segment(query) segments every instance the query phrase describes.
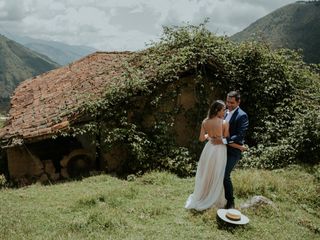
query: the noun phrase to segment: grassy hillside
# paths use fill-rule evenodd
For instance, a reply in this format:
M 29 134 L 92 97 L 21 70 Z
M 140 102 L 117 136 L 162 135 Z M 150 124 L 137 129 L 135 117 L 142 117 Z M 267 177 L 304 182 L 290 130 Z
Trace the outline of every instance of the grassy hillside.
M 131 181 L 122 180 L 106 175 L 96 176 L 77 181 L 45 186 L 38 185 L 17 189 L 0 189 L 0 239 L 131 239 L 235 239 L 239 240 L 256 239 L 315 239 L 320 237 L 319 170 L 316 174 L 299 167 L 291 167 L 290 169 L 273 171 L 255 170 L 236 170 L 234 174 L 235 192 L 237 197 L 236 205 L 243 203 L 254 195 L 263 195 L 269 198 L 274 202 L 274 206 L 263 206 L 253 209 L 248 209 L 241 211 L 250 218 L 250 223 L 246 226 L 233 228 L 218 224 L 216 218 L 216 208 L 200 213 L 188 211 L 183 208 L 186 198 L 193 191 L 194 178 L 183 179 L 165 172 L 153 172 L 138 178 L 131 177 Z
M 309 63 L 320 63 L 320 50 L 318 46 L 320 45 L 320 2 L 318 1 L 306 2 L 300 1 L 293 4 L 290 4 L 279 9 L 256 21 L 242 31 L 230 37 L 233 40 L 239 42 L 251 39 L 258 39 L 269 42 L 273 48 L 283 47 L 291 49 L 303 49 L 304 60 Z
M 17 85 L 22 81 L 26 79 L 39 74 L 53 69 L 59 66 L 54 62 L 47 57 L 24 47 L 21 45 L 1 35 L 0 36 L 0 105 L 6 105 L 4 104 L 8 104 L 8 100 L 11 94 Z M 0 111 L 2 110 L 1 106 L 0 107 Z

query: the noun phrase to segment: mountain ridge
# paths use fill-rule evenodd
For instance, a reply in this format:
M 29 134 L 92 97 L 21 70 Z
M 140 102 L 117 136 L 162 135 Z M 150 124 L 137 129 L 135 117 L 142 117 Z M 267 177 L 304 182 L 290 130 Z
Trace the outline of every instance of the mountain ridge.
M 96 49 L 91 47 L 79 45 L 71 45 L 64 43 L 56 41 L 42 40 L 10 33 L 6 33 L 5 35 L 9 38 L 32 50 L 47 56 L 54 61 L 61 65 L 66 65 L 92 53 L 97 51 Z
M 2 111 L 8 107 L 10 97 L 16 86 L 22 81 L 31 77 L 38 75 L 42 73 L 56 68 L 60 66 L 60 65 L 50 59 L 46 56 L 33 51 L 10 39 L 0 34 L 0 110 Z
M 314 1 L 309 2 L 301 1 L 297 1 L 297 2 L 284 6 L 259 19 L 251 24 L 243 30 L 231 36 L 230 39 L 237 42 L 240 42 L 248 40 L 254 40 L 265 41 L 270 44 L 272 48 L 286 48 L 298 50 L 302 48 L 304 59 L 307 63 L 320 63 L 320 50 L 318 47 L 320 44 L 320 1 Z

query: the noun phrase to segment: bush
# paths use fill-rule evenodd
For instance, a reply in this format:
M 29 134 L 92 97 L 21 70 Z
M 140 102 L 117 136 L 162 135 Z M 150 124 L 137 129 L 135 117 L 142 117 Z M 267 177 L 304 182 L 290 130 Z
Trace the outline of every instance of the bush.
M 185 177 L 195 173 L 194 169 L 196 167 L 192 157 L 188 149 L 183 147 L 179 147 L 177 148 L 172 150 L 170 154 L 170 155 L 164 157 L 159 159 L 158 161 L 159 165 L 162 169 L 168 170 L 176 174 L 181 177 Z
M 280 145 L 270 146 L 259 145 L 250 149 L 250 150 L 244 153 L 243 161 L 240 161 L 240 166 L 245 167 L 250 167 L 266 169 L 282 168 L 296 162 L 296 153 L 297 153 L 296 149 L 291 146 L 287 144 L 278 144 Z
M 320 117 L 319 113 L 320 109 L 314 109 L 306 108 L 310 111 L 305 112 L 303 115 L 296 118 L 294 125 L 291 130 L 292 135 L 288 136 L 291 138 L 292 144 L 297 150 L 297 159 L 302 162 L 316 164 L 320 163 Z
M 214 62 L 215 69 L 210 68 L 210 74 L 215 75 L 210 83 L 212 87 L 222 90 L 220 99 L 224 99 L 226 93 L 231 89 L 239 89 L 242 94 L 242 106 L 249 115 L 250 123 L 247 138 L 251 150 L 247 152 L 244 158 L 244 166 L 267 168 L 280 168 L 300 161 L 308 163 L 319 163 L 320 149 L 320 111 L 319 107 L 320 97 L 320 86 L 319 75 L 312 66 L 306 65 L 302 60 L 302 56 L 297 52 L 284 49 L 273 51 L 267 46 L 256 42 L 248 42 L 238 45 L 231 43 L 227 39 L 215 37 L 206 30 L 202 24 L 198 27 L 190 26 L 178 28 L 165 28 L 165 35 L 161 41 L 146 51 L 146 57 L 150 63 L 156 59 L 160 64 L 154 69 L 159 69 L 157 80 L 167 78 L 172 69 L 179 73 L 179 69 L 188 68 L 194 63 L 198 76 L 194 81 L 200 81 L 202 88 L 197 89 L 199 98 L 198 112 L 205 112 L 208 106 L 208 99 L 212 93 L 206 89 L 207 71 L 209 64 Z M 183 154 L 177 150 L 172 156 L 162 150 L 158 151 L 166 154 L 160 159 L 160 165 L 177 172 L 181 169 L 189 169 L 189 160 L 181 160 Z M 155 146 L 175 145 L 169 134 L 160 134 Z M 199 155 L 199 148 L 190 146 L 188 156 L 195 156 Z M 164 52 L 172 51 L 174 48 L 174 55 L 160 55 Z M 150 51 L 153 55 L 149 56 Z M 199 160 L 195 157 L 195 161 Z
M 8 185 L 7 179 L 6 178 L 4 174 L 0 174 L 0 189 L 3 188 L 7 187 Z
M 320 149 L 320 111 L 319 107 L 320 97 L 320 80 L 317 66 L 307 66 L 299 53 L 284 49 L 274 51 L 263 43 L 251 42 L 236 44 L 223 37 L 215 36 L 205 28 L 205 23 L 198 26 L 191 26 L 164 28 L 164 34 L 158 43 L 154 43 L 147 49 L 137 53 L 123 65 L 125 71 L 122 76 L 124 84 L 107 90 L 104 99 L 100 101 L 89 102 L 79 112 L 87 111 L 95 119 L 108 123 L 106 132 L 116 134 L 107 134 L 108 138 L 107 145 L 112 146 L 113 142 L 123 141 L 128 146 L 130 154 L 128 161 L 129 170 L 144 170 L 164 168 L 181 175 L 193 174 L 202 144 L 190 141 L 189 145 L 182 148 L 174 140 L 174 121 L 180 111 L 185 111 L 185 115 L 192 113 L 188 120 L 200 123 L 208 108 L 208 103 L 214 93 L 217 98 L 223 99 L 230 90 L 240 90 L 242 97 L 241 107 L 248 113 L 250 122 L 247 138 L 250 149 L 245 155 L 241 165 L 251 167 L 278 168 L 300 161 L 308 163 L 319 163 Z M 179 85 L 179 80 L 185 75 L 194 76 L 194 90 L 197 101 L 195 107 L 186 111 L 177 106 L 161 109 L 161 103 L 170 100 L 172 104 L 177 104 L 178 94 L 177 88 L 168 89 L 164 87 L 172 83 Z M 147 128 L 142 124 L 141 115 L 147 111 L 154 117 L 152 126 Z M 143 101 L 147 102 L 148 108 L 140 109 Z M 91 127 L 89 131 L 100 131 L 100 127 Z M 85 130 L 78 128 L 74 133 L 81 133 Z M 99 122 L 94 126 L 100 126 Z

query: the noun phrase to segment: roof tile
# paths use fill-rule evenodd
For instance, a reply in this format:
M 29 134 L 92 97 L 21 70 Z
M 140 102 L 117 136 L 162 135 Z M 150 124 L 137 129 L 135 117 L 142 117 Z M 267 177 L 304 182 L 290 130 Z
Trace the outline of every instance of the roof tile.
M 11 108 L 9 112 L 9 120 L 4 128 L 0 129 L 0 137 L 7 140 L 11 138 L 20 136 L 25 139 L 42 138 L 46 135 L 54 134 L 56 131 L 67 128 L 75 116 L 70 110 L 79 106 L 89 99 L 94 100 L 102 96 L 105 89 L 113 81 L 114 77 L 122 75 L 121 64 L 132 54 L 128 52 L 97 52 L 88 56 L 66 66 L 56 69 L 26 80 L 21 83 L 15 90 L 11 99 Z M 63 120 L 57 121 L 63 117 Z

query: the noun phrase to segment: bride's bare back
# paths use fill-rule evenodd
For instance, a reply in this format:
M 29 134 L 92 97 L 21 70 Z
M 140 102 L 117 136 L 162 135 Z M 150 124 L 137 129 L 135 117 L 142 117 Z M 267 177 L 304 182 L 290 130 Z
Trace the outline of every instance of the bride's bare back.
M 219 138 L 224 138 L 228 136 L 229 136 L 229 124 L 222 119 L 217 117 L 214 117 L 210 119 L 207 118 L 202 121 L 201 129 L 199 139 L 202 142 L 206 140 L 211 139 L 212 143 L 214 143 L 214 139 Z M 240 150 L 240 151 L 244 151 L 247 150 L 247 147 L 236 143 L 230 143 L 227 145 Z
M 202 123 L 201 130 L 199 138 L 200 141 L 204 141 L 207 139 L 206 134 L 211 138 L 220 138 L 227 135 L 227 128 L 226 124 L 223 124 L 223 119 L 216 117 L 214 117 L 209 119 L 208 118 L 204 119 Z

